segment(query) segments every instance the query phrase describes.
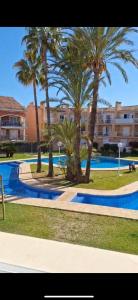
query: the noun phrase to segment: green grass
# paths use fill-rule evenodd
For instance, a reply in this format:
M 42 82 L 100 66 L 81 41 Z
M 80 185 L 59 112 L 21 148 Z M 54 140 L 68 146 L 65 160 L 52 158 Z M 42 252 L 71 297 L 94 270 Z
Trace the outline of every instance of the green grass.
M 129 155 L 131 156 L 125 156 L 122 158 L 133 160 L 138 160 L 138 156 L 134 155 Z
M 37 165 L 35 164 L 30 164 L 31 172 L 33 173 L 33 177 L 39 176 L 39 173 L 36 173 Z M 42 168 L 41 171 L 42 171 L 40 175 L 40 176 L 43 175 L 41 176 L 46 176 L 48 172 L 48 165 L 46 165 L 42 164 Z M 61 174 L 61 172 L 59 168 L 54 168 L 54 174 L 55 176 L 59 174 Z
M 89 182 L 91 183 L 85 184 L 80 184 L 76 185 L 76 187 L 87 188 L 97 189 L 104 190 L 104 189 L 109 190 L 116 189 L 131 183 L 137 181 L 138 181 L 138 170 L 137 168 L 136 172 L 130 172 L 126 170 L 121 171 L 122 176 L 118 176 L 118 172 L 116 171 L 95 171 L 91 172 L 91 178 L 94 180 Z
M 0 161 L 10 160 L 23 159 L 31 158 L 35 157 L 35 158 L 37 157 L 37 153 L 15 153 L 13 157 L 11 158 L 6 158 L 5 155 L 1 155 L 0 153 Z M 54 157 L 55 155 L 59 155 L 59 152 L 53 152 Z M 42 152 L 42 155 L 47 157 L 48 155 L 48 153 L 44 153 L 44 155 Z M 61 154 L 63 154 L 62 152 Z
M 60 179 L 58 180 L 58 184 L 64 186 L 72 186 L 80 188 L 92 189 L 109 190 L 116 189 L 136 181 L 138 181 L 138 170 L 137 168 L 136 172 L 130 172 L 126 170 L 121 171 L 122 176 L 118 176 L 118 172 L 116 171 L 92 171 L 91 174 L 91 179 L 90 183 L 86 184 L 72 184 L 68 181 L 64 179 Z M 44 165 L 42 165 L 42 172 L 46 172 L 41 174 L 44 176 L 46 175 L 48 170 L 48 166 Z M 36 174 L 35 175 L 36 168 L 36 164 L 32 164 L 31 166 L 31 170 L 34 174 L 33 175 L 35 178 Z M 60 171 L 58 168 L 54 168 L 56 174 L 60 173 Z
M 96 215 L 79 213 L 75 212 L 69 212 L 61 210 L 45 208 L 36 207 L 16 204 L 6 203 L 6 220 L 4 221 L 0 218 L 0 231 L 42 238 L 66 242 L 83 245 L 96 247 L 104 249 L 108 249 L 127 253 L 138 254 L 138 221 L 134 220 L 120 218 L 114 217 L 100 216 Z M 0 208 L 0 214 L 1 212 L 1 206 Z
M 35 154 L 29 153 L 15 153 L 13 157 L 11 158 L 7 158 L 3 156 L 3 158 L 1 155 L 0 160 L 1 161 L 9 160 L 24 159 L 31 158 L 32 157 L 33 158 Z

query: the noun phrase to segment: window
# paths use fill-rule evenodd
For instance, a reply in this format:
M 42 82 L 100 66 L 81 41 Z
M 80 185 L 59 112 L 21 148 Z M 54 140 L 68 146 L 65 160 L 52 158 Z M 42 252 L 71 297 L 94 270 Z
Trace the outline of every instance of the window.
M 60 115 L 60 121 L 63 122 L 64 120 L 64 115 Z
M 127 119 L 128 117 L 128 115 L 126 114 L 124 114 L 124 119 Z
M 124 114 L 124 119 L 134 118 L 133 117 L 133 115 L 129 114 Z

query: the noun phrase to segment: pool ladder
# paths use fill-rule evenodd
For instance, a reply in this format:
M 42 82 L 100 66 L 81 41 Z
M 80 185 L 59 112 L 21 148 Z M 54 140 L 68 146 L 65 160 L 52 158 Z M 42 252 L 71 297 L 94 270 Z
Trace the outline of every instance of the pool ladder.
M 4 199 L 5 201 L 4 192 L 4 188 L 2 175 L 0 175 L 0 181 L 1 195 L 2 203 L 2 207 L 3 221 L 5 218 L 5 203 Z

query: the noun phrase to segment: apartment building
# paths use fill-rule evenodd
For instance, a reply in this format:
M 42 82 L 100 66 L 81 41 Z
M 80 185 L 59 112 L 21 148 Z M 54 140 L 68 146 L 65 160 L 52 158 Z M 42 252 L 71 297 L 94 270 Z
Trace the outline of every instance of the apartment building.
M 12 97 L 10 97 L 0 96 L 0 141 L 24 141 L 25 139 L 25 108 L 18 102 Z
M 121 102 L 117 101 L 115 105 L 115 107 L 107 108 L 99 108 L 97 114 L 97 119 L 95 133 L 95 141 L 98 142 L 99 146 L 101 146 L 105 143 L 115 143 L 122 142 L 124 146 L 125 147 L 129 146 L 129 143 L 133 141 L 137 141 L 138 143 L 138 105 L 132 106 L 123 106 Z
M 105 143 L 115 143 L 122 142 L 125 147 L 129 146 L 129 142 L 134 141 L 138 141 L 138 106 L 123 106 L 121 102 L 117 101 L 114 107 L 98 108 L 96 125 L 95 132 L 95 140 L 100 147 Z M 34 142 L 36 141 L 36 132 L 35 111 L 35 107 L 33 102 L 28 105 L 26 109 L 26 126 L 27 124 L 26 133 L 26 137 L 27 141 Z M 51 107 L 51 124 L 57 124 L 63 121 L 65 118 L 69 120 L 73 120 L 74 118 L 73 108 L 69 108 L 65 106 L 58 108 Z M 43 100 L 38 108 L 39 116 L 40 135 L 42 141 L 44 140 L 43 133 L 45 127 L 47 122 L 47 116 L 45 107 L 45 103 Z M 81 124 L 81 131 L 82 135 L 86 135 L 88 131 L 88 122 L 90 111 L 87 107 L 82 109 Z M 82 139 L 82 143 L 85 143 L 85 140 Z
M 27 106 L 26 111 L 26 140 L 29 142 L 34 142 L 37 140 L 36 131 L 36 124 L 35 107 L 33 102 L 32 102 Z M 51 123 L 54 124 L 58 124 L 64 121 L 65 118 L 69 120 L 74 120 L 74 115 L 73 108 L 69 108 L 65 106 L 63 106 L 59 108 L 51 107 L 50 110 Z M 39 119 L 40 137 L 42 142 L 44 139 L 43 133 L 45 129 L 47 122 L 47 114 L 45 106 L 45 101 L 41 101 L 40 105 L 38 108 Z M 88 131 L 88 108 L 84 109 L 83 108 L 81 120 L 82 128 L 82 134 Z

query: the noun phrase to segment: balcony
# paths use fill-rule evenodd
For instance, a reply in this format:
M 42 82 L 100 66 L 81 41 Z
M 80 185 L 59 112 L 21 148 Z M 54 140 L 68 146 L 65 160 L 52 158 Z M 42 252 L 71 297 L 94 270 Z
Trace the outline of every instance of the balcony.
M 111 119 L 105 119 L 104 122 L 106 124 L 110 124 L 114 121 Z
M 97 123 L 100 124 L 112 124 L 113 120 L 111 119 L 104 119 L 106 120 L 101 119 L 97 119 Z
M 115 121 L 116 124 L 133 124 L 134 123 L 134 119 L 132 118 L 125 118 L 127 119 L 121 118 L 116 118 Z
M 94 136 L 103 136 L 103 132 L 98 132 L 94 134 L 96 135 Z
M 134 122 L 137 123 L 138 123 L 138 118 L 134 118 Z
M 21 122 L 11 121 L 6 120 L 8 121 L 2 120 L 1 119 L 0 126 L 3 127 L 23 127 L 24 125 L 25 124 Z
M 103 133 L 103 136 L 111 136 L 113 134 L 109 132 L 107 133 Z
M 123 138 L 129 138 L 133 136 L 132 133 L 124 134 L 126 133 L 117 132 L 115 135 L 115 136 Z
M 14 137 L 14 138 L 10 136 L 5 136 L 7 135 L 3 136 L 0 136 L 0 140 L 3 141 L 24 141 L 24 136 L 22 135 L 19 136 L 21 137 Z

